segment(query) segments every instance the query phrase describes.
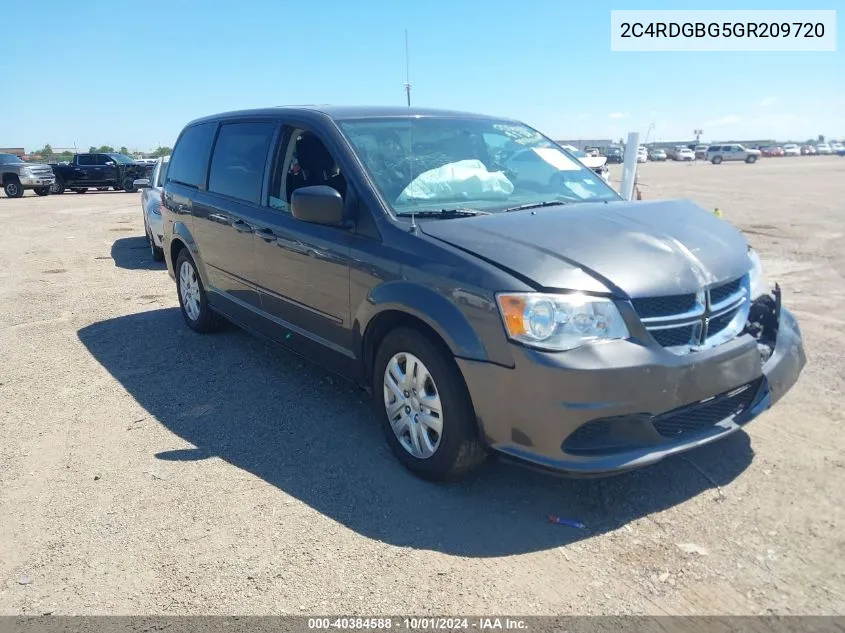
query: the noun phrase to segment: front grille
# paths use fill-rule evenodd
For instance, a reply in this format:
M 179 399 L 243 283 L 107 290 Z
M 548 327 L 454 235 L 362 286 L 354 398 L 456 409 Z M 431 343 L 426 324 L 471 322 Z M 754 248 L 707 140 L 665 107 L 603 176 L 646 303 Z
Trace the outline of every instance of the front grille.
M 717 345 L 737 336 L 743 329 L 750 305 L 750 293 L 748 275 L 704 290 L 697 294 L 686 294 L 632 299 L 631 303 L 646 328 L 657 343 L 675 353 L 687 353 L 696 348 Z
M 687 294 L 685 295 L 678 295 L 659 297 L 638 298 L 631 301 L 640 318 L 661 317 L 674 314 L 681 314 L 690 311 L 695 307 L 696 301 L 696 294 Z
M 736 280 L 711 289 L 710 294 L 711 304 L 716 305 L 728 300 L 731 296 L 736 294 L 741 289 L 742 278 Z
M 728 419 L 742 425 L 748 419 L 742 417 L 754 403 L 762 383 L 762 377 L 738 388 L 699 402 L 684 406 L 656 416 L 642 414 L 593 420 L 579 427 L 563 441 L 561 448 L 567 454 L 589 456 L 608 455 L 680 440 L 692 440 L 713 430 L 716 425 Z
M 651 333 L 654 339 L 663 347 L 671 347 L 685 345 L 691 345 L 694 341 L 695 327 L 690 325 L 688 326 L 676 327 L 652 330 Z

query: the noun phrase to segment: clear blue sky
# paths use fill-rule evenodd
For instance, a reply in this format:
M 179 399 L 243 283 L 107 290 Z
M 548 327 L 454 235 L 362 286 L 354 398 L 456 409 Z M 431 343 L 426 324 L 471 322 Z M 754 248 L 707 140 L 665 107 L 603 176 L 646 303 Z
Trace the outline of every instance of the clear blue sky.
M 409 30 L 413 105 L 462 109 L 519 118 L 556 138 L 616 138 L 631 130 L 643 133 L 654 122 L 652 137 L 667 140 L 690 137 L 693 128 L 704 127 L 706 139 L 733 137 L 805 139 L 815 135 L 845 138 L 845 54 L 839 34 L 836 53 L 623 53 L 610 51 L 610 9 L 737 8 L 733 2 L 710 1 L 680 5 L 676 2 L 618 3 L 553 0 L 428 0 L 424 2 L 332 0 L 295 3 L 283 0 L 148 0 L 129 2 L 110 0 L 3 2 L 3 44 L 0 56 L 0 146 L 59 147 L 108 144 L 140 149 L 172 144 L 183 124 L 198 116 L 233 109 L 295 103 L 389 104 L 405 102 L 404 28 Z M 748 0 L 739 9 L 844 9 L 841 0 L 805 7 L 803 3 Z

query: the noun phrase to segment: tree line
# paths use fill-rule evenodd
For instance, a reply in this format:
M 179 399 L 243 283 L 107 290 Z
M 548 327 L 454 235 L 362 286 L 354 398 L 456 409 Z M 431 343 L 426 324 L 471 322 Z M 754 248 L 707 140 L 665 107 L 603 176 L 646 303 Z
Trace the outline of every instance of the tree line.
M 70 161 L 75 153 L 69 151 L 55 152 L 50 144 L 46 144 L 43 148 L 30 152 L 30 156 L 38 156 L 42 160 L 49 160 L 58 162 L 63 161 Z M 131 156 L 130 152 L 124 145 L 116 149 L 109 145 L 103 145 L 98 147 L 92 145 L 88 149 L 88 153 L 119 153 Z M 168 147 L 158 147 L 152 152 L 146 154 L 151 157 L 156 158 L 168 155 L 172 153 L 172 149 Z

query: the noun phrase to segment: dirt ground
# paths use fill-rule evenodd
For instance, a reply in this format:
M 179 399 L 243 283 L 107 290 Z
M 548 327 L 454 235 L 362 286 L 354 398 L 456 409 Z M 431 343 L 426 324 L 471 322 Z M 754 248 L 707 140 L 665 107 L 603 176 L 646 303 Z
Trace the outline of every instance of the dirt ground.
M 361 392 L 315 367 L 233 328 L 213 336 L 194 335 L 180 321 L 174 284 L 145 248 L 139 195 L 110 192 L 0 200 L 0 614 L 565 614 L 845 614 L 845 415 L 845 159 L 836 157 L 766 158 L 758 165 L 650 164 L 640 167 L 643 197 L 688 197 L 709 208 L 720 207 L 762 253 L 769 277 L 782 283 L 785 301 L 802 324 L 809 364 L 795 389 L 743 432 L 714 445 L 625 476 L 596 480 L 563 480 L 492 461 L 467 481 L 438 487 L 415 479 L 392 458 Z M 547 524 L 548 513 L 584 521 L 585 530 Z

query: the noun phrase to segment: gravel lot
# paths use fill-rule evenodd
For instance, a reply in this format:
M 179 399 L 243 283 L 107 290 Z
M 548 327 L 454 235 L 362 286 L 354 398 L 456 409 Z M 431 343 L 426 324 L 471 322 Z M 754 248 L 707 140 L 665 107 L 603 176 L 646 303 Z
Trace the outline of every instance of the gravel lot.
M 782 283 L 785 301 L 802 323 L 809 363 L 794 391 L 746 430 L 718 444 L 631 474 L 600 480 L 563 480 L 492 461 L 466 482 L 437 487 L 413 478 L 392 458 L 361 392 L 321 370 L 233 328 L 213 336 L 194 335 L 180 321 L 174 283 L 146 251 L 138 194 L 99 192 L 0 200 L 0 613 L 5 614 L 527 614 L 600 613 L 693 614 L 845 613 L 845 455 L 843 400 L 845 368 L 845 159 L 836 157 L 766 158 L 759 165 L 647 164 L 640 169 L 643 197 L 689 197 L 709 208 L 719 206 L 762 253 L 770 277 Z M 550 525 L 544 518 L 549 513 L 582 520 L 586 530 Z

